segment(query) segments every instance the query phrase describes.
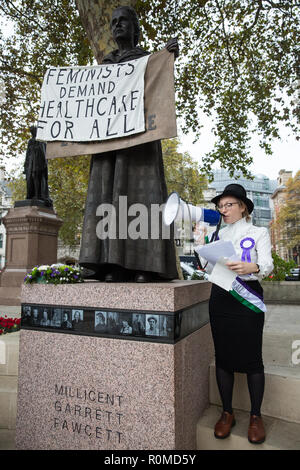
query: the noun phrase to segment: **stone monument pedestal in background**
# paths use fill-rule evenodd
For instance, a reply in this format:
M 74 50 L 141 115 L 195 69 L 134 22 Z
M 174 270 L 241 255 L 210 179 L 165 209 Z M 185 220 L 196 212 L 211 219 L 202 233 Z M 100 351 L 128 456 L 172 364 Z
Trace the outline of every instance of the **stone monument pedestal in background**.
M 62 220 L 57 217 L 52 207 L 47 207 L 43 204 L 37 205 L 38 201 L 25 200 L 16 202 L 15 207 L 10 209 L 5 217 L 2 219 L 6 229 L 6 263 L 0 279 L 0 301 L 7 293 L 7 289 L 15 289 L 20 300 L 20 287 L 24 281 L 24 278 L 27 272 L 37 265 L 57 263 L 57 249 L 58 231 L 62 224 Z M 12 303 L 15 301 L 12 295 Z M 11 305 L 17 305 L 16 302 Z
M 208 300 L 210 293 L 210 283 L 203 281 L 178 281 L 142 284 L 136 283 L 104 283 L 88 281 L 81 284 L 41 285 L 22 285 L 22 324 L 20 336 L 20 348 L 16 437 L 17 449 L 31 449 L 156 450 L 160 449 L 175 450 L 196 449 L 196 424 L 208 404 L 208 387 L 209 365 L 213 358 L 213 346 L 208 314 Z

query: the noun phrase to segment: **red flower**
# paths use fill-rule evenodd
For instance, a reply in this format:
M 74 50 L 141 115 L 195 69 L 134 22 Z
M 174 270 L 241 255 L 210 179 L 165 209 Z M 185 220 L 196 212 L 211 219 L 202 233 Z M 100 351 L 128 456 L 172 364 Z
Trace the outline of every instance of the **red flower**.
M 20 318 L 7 318 L 7 315 L 4 316 L 6 317 L 0 317 L 0 334 L 2 334 L 6 332 L 7 331 L 9 332 L 15 330 L 19 330 L 20 326 L 21 320 Z

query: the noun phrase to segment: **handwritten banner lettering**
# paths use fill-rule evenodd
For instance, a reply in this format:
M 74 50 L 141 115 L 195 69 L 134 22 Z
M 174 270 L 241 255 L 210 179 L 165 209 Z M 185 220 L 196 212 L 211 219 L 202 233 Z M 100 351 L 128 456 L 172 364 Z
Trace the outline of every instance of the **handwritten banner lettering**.
M 145 74 L 144 101 L 145 127 L 145 132 L 128 135 L 118 138 L 85 142 L 52 141 L 47 143 L 47 159 L 53 158 L 97 154 L 135 146 L 157 140 L 175 137 L 177 133 L 175 106 L 174 75 L 174 55 L 163 48 L 162 50 L 150 55 Z
M 48 68 L 44 78 L 41 95 L 41 103 L 38 124 L 37 139 L 48 142 L 55 141 L 82 142 L 99 141 L 122 137 L 143 132 L 145 131 L 144 101 L 144 77 L 149 56 L 127 62 L 89 67 Z

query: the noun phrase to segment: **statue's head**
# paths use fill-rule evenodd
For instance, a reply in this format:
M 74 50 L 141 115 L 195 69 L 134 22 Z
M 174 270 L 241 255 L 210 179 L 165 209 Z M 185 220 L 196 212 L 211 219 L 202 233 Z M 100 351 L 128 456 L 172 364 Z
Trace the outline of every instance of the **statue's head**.
M 119 37 L 120 38 L 133 36 L 134 47 L 138 44 L 139 40 L 140 30 L 139 20 L 135 10 L 129 6 L 120 6 L 115 9 L 112 14 L 111 23 L 110 23 L 113 36 L 114 40 L 117 42 Z M 123 19 L 123 22 L 120 21 Z

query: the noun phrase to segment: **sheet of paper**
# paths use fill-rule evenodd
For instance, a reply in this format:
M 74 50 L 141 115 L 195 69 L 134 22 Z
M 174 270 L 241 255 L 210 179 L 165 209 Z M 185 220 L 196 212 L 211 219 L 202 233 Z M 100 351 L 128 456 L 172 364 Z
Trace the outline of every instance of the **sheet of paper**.
M 238 260 L 234 247 L 231 241 L 218 240 L 218 241 L 195 247 L 195 251 L 202 257 L 210 263 L 214 265 L 221 257 L 233 260 Z
M 217 261 L 211 273 L 208 277 L 208 280 L 213 283 L 226 290 L 226 291 L 230 291 L 232 287 L 232 284 L 237 275 L 234 271 L 230 270 L 226 265 L 226 262 L 229 260 L 222 257 Z

